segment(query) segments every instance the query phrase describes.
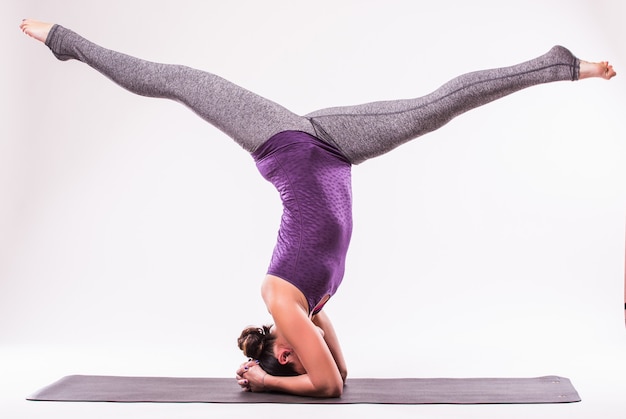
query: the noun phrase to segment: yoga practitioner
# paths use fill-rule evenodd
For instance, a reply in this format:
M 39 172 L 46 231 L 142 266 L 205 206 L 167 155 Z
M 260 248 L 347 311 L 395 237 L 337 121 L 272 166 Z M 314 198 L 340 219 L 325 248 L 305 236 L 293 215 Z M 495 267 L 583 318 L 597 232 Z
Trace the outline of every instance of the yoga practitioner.
M 237 369 L 237 383 L 246 391 L 276 391 L 320 397 L 340 397 L 347 374 L 347 369 L 338 340 L 329 318 L 322 309 L 341 283 L 352 229 L 351 184 L 351 166 L 385 153 L 406 142 L 442 126 L 457 115 L 527 87 L 544 83 L 597 77 L 609 79 L 617 74 L 607 62 L 592 63 L 579 60 L 563 47 L 557 46 L 542 56 L 514 66 L 475 72 L 459 76 L 425 97 L 324 109 L 301 117 L 276 104 L 215 75 L 183 66 L 152 63 L 101 47 L 61 26 L 24 19 L 20 26 L 26 34 L 46 44 L 59 60 L 76 59 L 92 67 L 125 89 L 140 95 L 173 99 L 181 102 L 233 139 L 252 155 L 261 174 L 278 189 L 283 203 L 283 212 L 276 245 L 261 290 L 262 297 L 273 319 L 274 325 L 246 328 L 238 339 L 239 347 L 250 360 Z

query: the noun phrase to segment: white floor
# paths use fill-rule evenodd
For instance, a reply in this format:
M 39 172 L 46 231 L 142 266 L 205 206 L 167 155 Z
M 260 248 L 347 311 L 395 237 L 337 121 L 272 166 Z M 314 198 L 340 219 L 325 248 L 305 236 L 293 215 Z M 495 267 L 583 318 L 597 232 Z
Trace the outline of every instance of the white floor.
M 547 405 L 479 405 L 471 406 L 429 405 L 407 406 L 364 405 L 330 406 L 274 405 L 163 404 L 63 403 L 26 401 L 25 396 L 65 375 L 76 373 L 116 373 L 123 369 L 140 374 L 144 364 L 148 365 L 156 360 L 141 356 L 140 349 L 125 351 L 127 357 L 125 361 L 139 364 L 138 370 L 122 365 L 112 368 L 107 362 L 123 359 L 121 350 L 96 350 L 92 348 L 25 346 L 5 346 L 0 349 L 1 370 L 0 387 L 0 413 L 2 417 L 14 419 L 62 418 L 66 419 L 79 418 L 169 418 L 246 417 L 250 415 L 262 418 L 318 418 L 321 414 L 336 417 L 347 414 L 357 417 L 380 418 L 391 415 L 395 418 L 423 417 L 432 418 L 499 418 L 557 418 L 578 419 L 587 418 L 622 419 L 626 410 L 626 362 L 623 356 L 626 345 L 610 348 L 598 356 L 589 354 L 587 362 L 581 362 L 569 377 L 584 400 L 580 403 Z M 191 364 L 188 370 L 181 371 L 181 375 L 188 374 L 192 368 Z M 93 362 L 100 357 L 101 363 Z

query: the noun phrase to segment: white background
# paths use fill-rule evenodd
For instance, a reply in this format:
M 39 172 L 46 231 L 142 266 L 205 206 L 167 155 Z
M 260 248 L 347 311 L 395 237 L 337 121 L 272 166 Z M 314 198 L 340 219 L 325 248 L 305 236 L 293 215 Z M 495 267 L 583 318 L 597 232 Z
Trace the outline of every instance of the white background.
M 534 87 L 462 116 L 440 130 L 353 169 L 355 230 L 343 286 L 327 307 L 342 340 L 352 377 L 445 377 L 562 375 L 571 379 L 584 400 L 579 404 L 536 406 L 349 406 L 343 407 L 69 404 L 25 402 L 27 394 L 67 374 L 231 376 L 243 358 L 234 341 L 243 326 L 269 321 L 258 292 L 272 250 L 280 216 L 280 201 L 272 186 L 259 176 L 250 157 L 228 138 L 177 103 L 133 96 L 79 62 L 57 62 L 45 47 L 19 33 L 18 22 L 28 16 L 60 23 L 104 46 L 155 61 L 180 63 L 214 72 L 303 114 L 327 106 L 420 96 L 462 72 L 517 63 L 544 53 L 554 44 L 564 44 L 582 59 L 610 59 L 619 71 L 626 70 L 625 5 L 620 0 L 440 1 L 316 1 L 8 0 L 0 6 L 2 64 L 0 86 L 0 415 L 13 418 L 129 417 L 317 417 L 321 414 L 441 418 L 504 417 L 622 418 L 626 409 L 626 347 L 623 311 L 626 176 L 625 77 Z

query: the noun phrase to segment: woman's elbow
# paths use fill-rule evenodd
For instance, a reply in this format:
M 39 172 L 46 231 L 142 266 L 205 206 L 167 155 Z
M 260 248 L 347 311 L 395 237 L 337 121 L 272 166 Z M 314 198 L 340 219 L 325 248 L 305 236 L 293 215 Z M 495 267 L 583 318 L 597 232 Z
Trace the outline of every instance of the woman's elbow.
M 334 398 L 338 398 L 342 396 L 344 388 L 344 384 L 342 381 L 340 384 L 335 387 L 331 393 L 330 397 Z
M 342 396 L 344 384 L 341 382 L 339 383 L 334 383 L 324 387 L 325 388 L 320 391 L 320 397 L 329 398 L 338 398 Z

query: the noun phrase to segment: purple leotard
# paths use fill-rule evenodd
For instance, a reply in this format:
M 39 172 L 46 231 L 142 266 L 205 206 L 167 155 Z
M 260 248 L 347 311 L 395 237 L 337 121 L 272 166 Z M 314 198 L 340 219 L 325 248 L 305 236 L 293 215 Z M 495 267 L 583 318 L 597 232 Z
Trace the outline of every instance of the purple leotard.
M 327 299 L 335 293 L 343 278 L 345 267 L 345 261 L 352 231 L 351 165 L 335 148 L 311 135 L 301 131 L 284 131 L 273 136 L 256 150 L 252 155 L 261 174 L 278 189 L 283 205 L 283 211 L 278 237 L 269 268 L 267 273 L 286 280 L 302 291 L 308 302 L 310 313 L 315 314 L 321 310 Z

